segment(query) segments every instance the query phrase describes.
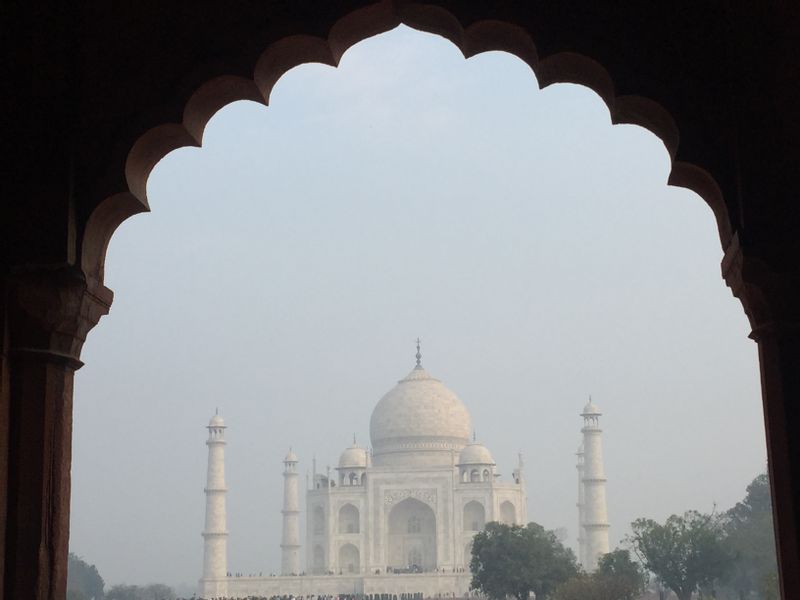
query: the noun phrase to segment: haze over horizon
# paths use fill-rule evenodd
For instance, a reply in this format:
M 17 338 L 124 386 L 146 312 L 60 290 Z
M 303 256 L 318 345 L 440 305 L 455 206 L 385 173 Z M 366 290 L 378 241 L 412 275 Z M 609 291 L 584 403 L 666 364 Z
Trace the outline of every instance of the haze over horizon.
M 89 336 L 76 380 L 70 549 L 97 566 L 106 583 L 194 583 L 201 574 L 207 422 L 218 406 L 227 423 L 229 570 L 247 573 L 279 570 L 281 461 L 290 445 L 301 459 L 301 471 L 335 462 L 354 435 L 366 446 L 373 405 L 414 366 L 414 338 L 422 337 L 424 366 L 467 404 L 476 432 L 508 479 L 519 451 L 525 455 L 530 519 L 550 529 L 566 527 L 573 547 L 577 533 L 575 451 L 580 441 L 581 409 L 590 394 L 602 410 L 612 545 L 624 538 L 632 519 L 732 506 L 767 462 L 756 350 L 741 306 L 719 276 L 721 251 L 713 215 L 703 200 L 688 190 L 666 186 L 670 158 L 659 139 L 639 126 L 611 126 L 607 107 L 590 89 L 557 84 L 540 91 L 529 67 L 510 54 L 491 52 L 466 59 L 443 38 L 401 27 L 351 47 L 337 68 L 314 64 L 294 68 L 275 85 L 268 107 L 242 101 L 222 109 L 208 125 L 201 148 L 172 152 L 156 169 L 147 187 L 153 212 L 125 222 L 110 243 L 105 282 L 116 294 L 111 312 Z

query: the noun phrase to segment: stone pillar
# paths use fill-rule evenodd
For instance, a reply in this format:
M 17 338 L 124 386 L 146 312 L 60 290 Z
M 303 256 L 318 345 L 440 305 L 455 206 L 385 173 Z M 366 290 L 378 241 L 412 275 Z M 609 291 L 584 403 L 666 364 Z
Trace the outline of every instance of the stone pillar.
M 583 567 L 588 573 L 595 570 L 600 556 L 609 552 L 609 528 L 606 498 L 606 481 L 604 467 L 602 443 L 602 431 L 599 425 L 600 412 L 591 401 L 585 406 L 582 415 L 584 419 L 583 435 L 584 459 L 583 473 L 584 509 L 584 521 L 585 553 Z
M 282 512 L 283 520 L 281 550 L 282 550 L 281 575 L 296 575 L 301 572 L 300 561 L 300 552 L 299 495 L 297 465 L 298 459 L 291 449 L 284 460 L 284 487 L 283 508 Z
M 768 451 L 768 469 L 771 485 L 774 525 L 783 593 L 785 599 L 800 597 L 800 571 L 791 566 L 800 564 L 800 489 L 800 404 L 800 327 L 758 332 L 757 337 L 761 369 L 762 392 Z
M 583 565 L 586 560 L 586 541 L 584 527 L 585 514 L 584 513 L 585 499 L 583 479 L 584 475 L 584 451 L 582 443 L 576 454 L 577 458 L 577 462 L 576 466 L 578 474 L 578 499 L 576 505 L 578 509 L 578 562 Z
M 0 523 L 0 575 L 4 584 L 0 590 L 0 599 L 64 600 L 66 589 L 69 528 L 73 382 L 75 370 L 81 367 L 80 353 L 88 332 L 108 310 L 113 294 L 100 284 L 91 289 L 78 269 L 70 267 L 22 269 L 7 277 L 2 296 L 2 366 L 0 370 Z
M 800 597 L 800 409 L 800 278 L 800 273 L 795 262 L 794 271 L 784 272 L 773 270 L 765 259 L 746 256 L 757 252 L 741 248 L 738 236 L 734 235 L 722 262 L 722 273 L 733 294 L 742 301 L 752 329 L 750 336 L 758 345 L 770 484 L 773 507 L 774 529 L 778 556 L 781 597 L 787 600 Z
M 211 419 L 207 428 L 209 432 L 207 441 L 208 451 L 207 482 L 205 490 L 206 502 L 205 529 L 202 535 L 204 539 L 204 552 L 203 573 L 201 585 L 201 595 L 210 597 L 227 595 L 227 543 L 228 533 L 226 523 L 226 494 L 224 452 L 226 444 L 224 434 L 226 427 L 222 418 L 216 413 Z

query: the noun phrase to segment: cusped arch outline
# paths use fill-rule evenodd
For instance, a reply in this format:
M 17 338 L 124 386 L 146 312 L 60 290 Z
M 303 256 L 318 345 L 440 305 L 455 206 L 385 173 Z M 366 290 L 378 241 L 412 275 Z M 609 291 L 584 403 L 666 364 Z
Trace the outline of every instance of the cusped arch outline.
M 149 210 L 146 187 L 148 179 L 156 164 L 172 151 L 184 147 L 201 146 L 205 128 L 212 117 L 223 107 L 240 100 L 249 100 L 268 106 L 271 93 L 278 80 L 289 70 L 306 63 L 321 63 L 336 67 L 347 50 L 358 42 L 390 30 L 402 24 L 418 30 L 439 35 L 454 44 L 466 59 L 487 51 L 502 51 L 512 54 L 528 65 L 536 76 L 540 89 L 556 83 L 574 83 L 590 88 L 606 103 L 613 124 L 633 124 L 647 129 L 661 140 L 670 156 L 671 168 L 667 184 L 692 190 L 705 200 L 714 213 L 723 249 L 732 239 L 731 223 L 720 187 L 708 171 L 697 165 L 675 160 L 680 137 L 678 126 L 667 109 L 653 99 L 632 95 L 616 96 L 612 76 L 599 62 L 582 54 L 571 52 L 559 52 L 546 57 L 540 57 L 533 39 L 525 28 L 507 21 L 481 20 L 464 26 L 453 13 L 439 6 L 383 0 L 372 5 L 354 10 L 334 23 L 325 38 L 308 35 L 289 35 L 269 44 L 254 64 L 252 78 L 230 75 L 214 77 L 198 87 L 185 104 L 181 123 L 165 123 L 147 130 L 134 142 L 127 156 L 124 171 L 128 189 L 107 197 L 95 208 L 87 222 L 81 245 L 81 268 L 94 288 L 102 287 L 107 247 L 116 228 L 129 217 Z

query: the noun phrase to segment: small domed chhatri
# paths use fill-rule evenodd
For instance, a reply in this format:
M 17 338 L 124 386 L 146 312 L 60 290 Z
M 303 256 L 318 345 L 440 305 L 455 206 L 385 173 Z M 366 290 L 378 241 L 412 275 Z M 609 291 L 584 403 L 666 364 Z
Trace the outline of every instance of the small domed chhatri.
M 217 413 L 213 415 L 209 422 L 209 427 L 219 428 L 225 426 L 223 418 Z
M 479 442 L 473 441 L 462 450 L 459 456 L 459 465 L 495 465 L 494 461 L 488 448 Z
M 584 407 L 581 416 L 601 416 L 602 414 L 599 408 L 593 401 L 590 395 L 587 403 Z
M 354 441 L 353 445 L 344 450 L 340 456 L 338 466 L 341 469 L 356 468 L 358 469 L 367 467 L 367 453 L 366 449 L 359 447 Z

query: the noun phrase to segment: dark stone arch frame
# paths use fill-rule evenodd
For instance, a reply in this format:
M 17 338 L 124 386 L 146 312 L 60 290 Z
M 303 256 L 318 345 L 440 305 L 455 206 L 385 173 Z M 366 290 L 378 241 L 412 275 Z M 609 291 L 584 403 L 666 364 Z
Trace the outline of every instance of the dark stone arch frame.
M 9 136 L 42 148 L 36 179 L 10 178 L 11 194 L 26 201 L 13 203 L 5 225 L 2 365 L 0 369 L 0 480 L 5 493 L 0 496 L 0 567 L 3 583 L 0 597 L 61 598 L 64 592 L 68 530 L 72 381 L 86 334 L 108 310 L 113 294 L 102 285 L 104 252 L 115 228 L 129 216 L 146 210 L 146 174 L 169 149 L 200 143 L 205 122 L 221 106 L 241 98 L 264 101 L 281 72 L 303 62 L 338 60 L 349 45 L 401 22 L 448 37 L 467 56 L 490 48 L 511 51 L 533 67 L 542 85 L 565 80 L 589 86 L 606 101 L 614 121 L 645 125 L 663 140 L 674 161 L 669 183 L 695 189 L 715 211 L 724 253 L 722 274 L 748 314 L 759 353 L 783 597 L 800 596 L 800 418 L 794 404 L 800 395 L 800 247 L 794 185 L 800 161 L 800 89 L 796 76 L 800 65 L 794 33 L 800 28 L 800 10 L 796 4 L 762 6 L 726 3 L 660 7 L 574 1 L 549 5 L 436 0 L 426 3 L 353 0 L 320 5 L 300 0 L 290 5 L 263 1 L 234 13 L 223 2 L 197 2 L 190 7 L 140 4 L 103 12 L 89 3 L 34 20 L 35 39 L 46 51 L 15 58 L 34 75 L 37 103 L 19 103 L 36 118 L 10 123 Z

